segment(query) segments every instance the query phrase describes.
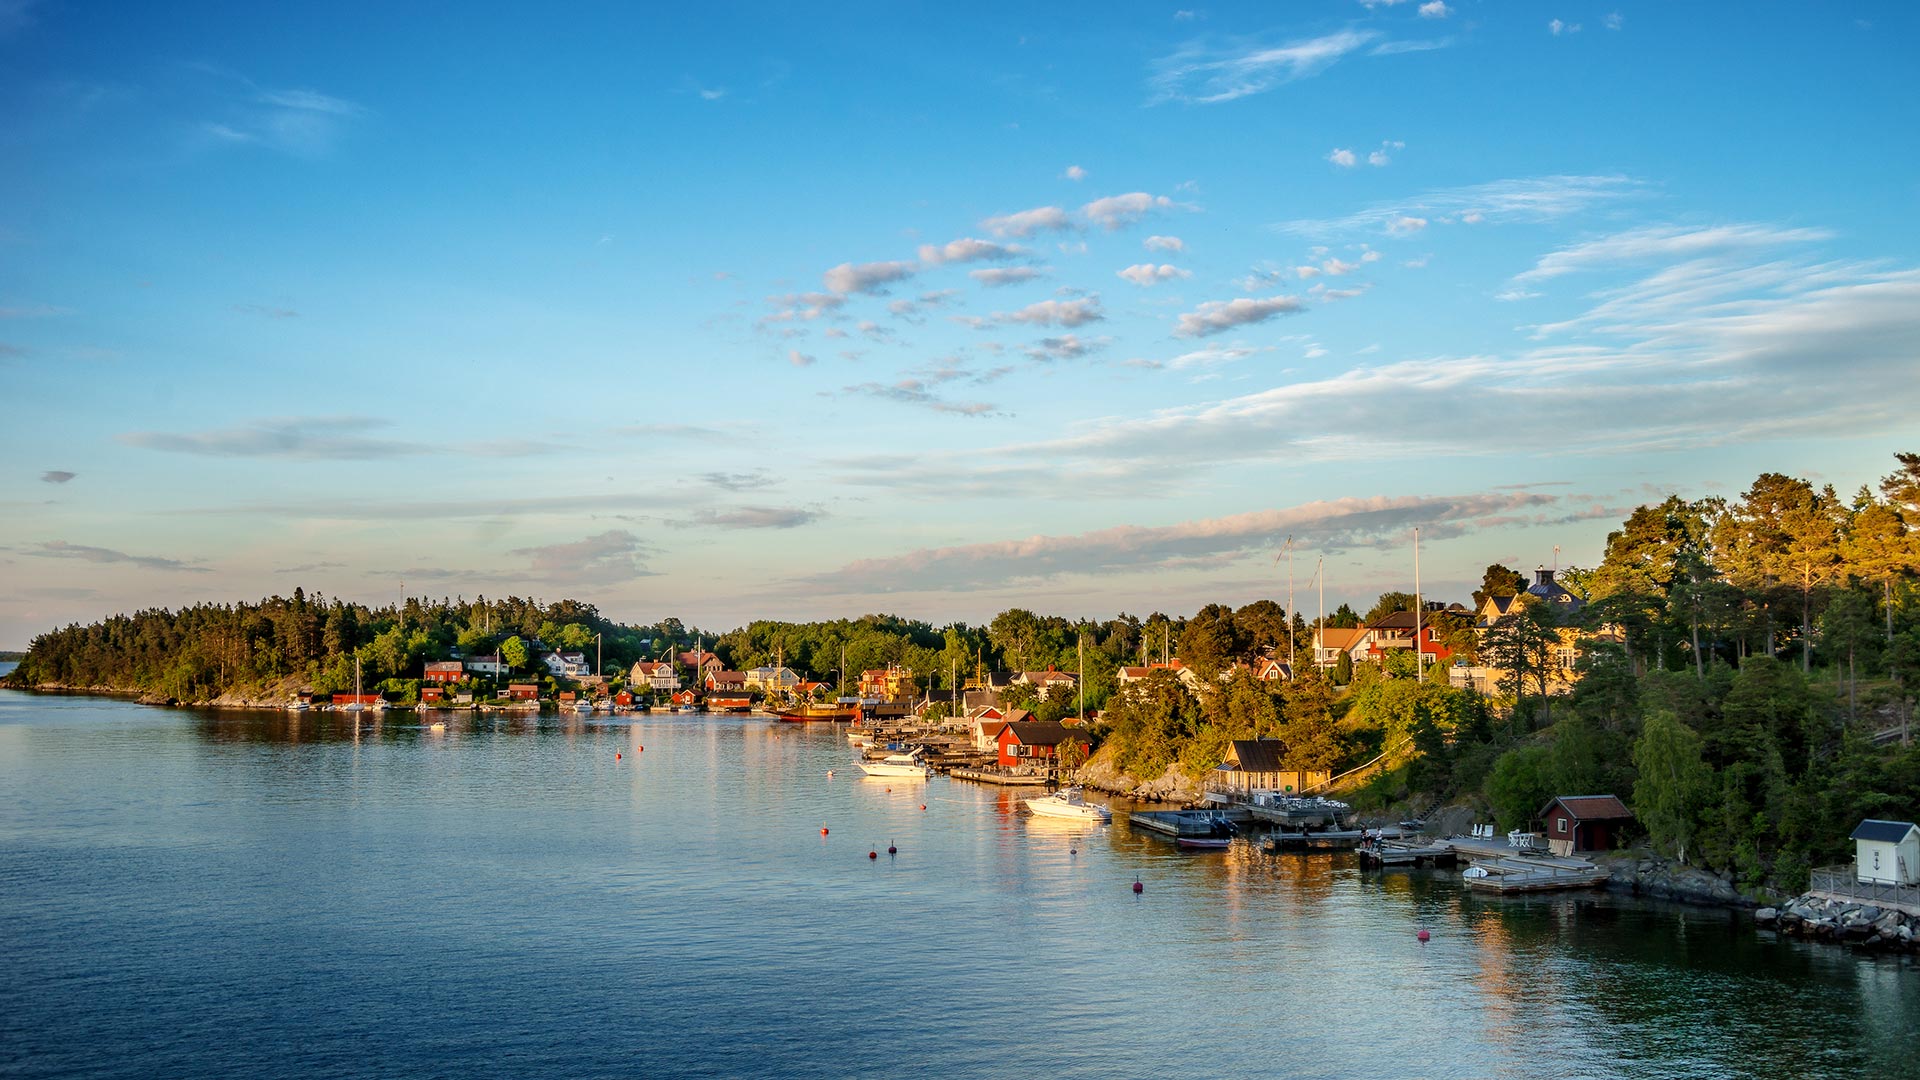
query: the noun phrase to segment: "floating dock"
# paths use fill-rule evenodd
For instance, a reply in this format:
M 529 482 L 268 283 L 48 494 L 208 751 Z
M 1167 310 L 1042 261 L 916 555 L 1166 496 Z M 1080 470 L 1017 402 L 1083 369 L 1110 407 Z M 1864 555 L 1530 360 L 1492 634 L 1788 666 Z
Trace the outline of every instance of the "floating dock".
M 1464 884 L 1477 890 L 1502 894 L 1592 888 L 1605 883 L 1610 875 L 1606 869 L 1582 858 L 1520 851 L 1501 841 L 1481 838 L 1451 838 L 1440 843 L 1451 847 L 1459 856 L 1469 859 L 1470 865 L 1463 875 Z
M 1166 811 L 1134 811 L 1127 816 L 1130 825 L 1172 838 L 1179 846 L 1193 848 L 1225 848 L 1237 830 L 1222 814 L 1213 811 L 1193 810 L 1170 810 Z
M 1281 829 L 1269 832 L 1265 845 L 1268 852 L 1352 850 L 1359 847 L 1364 839 L 1372 837 L 1398 838 L 1403 834 L 1399 826 L 1376 830 L 1346 829 L 1303 830 Z
M 1454 866 L 1459 855 L 1450 844 L 1444 841 L 1425 842 L 1396 839 L 1383 839 L 1376 842 L 1371 842 L 1357 849 L 1362 867 L 1373 868 L 1406 868 Z

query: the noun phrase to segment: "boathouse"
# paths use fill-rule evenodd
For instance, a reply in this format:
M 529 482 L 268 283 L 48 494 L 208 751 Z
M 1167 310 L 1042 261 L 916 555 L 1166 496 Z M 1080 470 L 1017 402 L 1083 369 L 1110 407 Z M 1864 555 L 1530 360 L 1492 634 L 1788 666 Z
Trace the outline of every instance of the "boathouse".
M 1625 826 L 1633 821 L 1633 815 L 1617 797 L 1612 795 L 1589 795 L 1585 796 L 1561 796 L 1550 801 L 1538 814 L 1543 822 L 1548 845 L 1553 854 L 1563 856 L 1585 851 L 1611 850 Z
M 510 700 L 519 701 L 537 701 L 539 694 L 539 685 L 534 683 L 512 683 L 507 687 L 506 695 Z
M 1091 744 L 1087 737 L 1057 722 L 1021 722 L 1009 721 L 1002 726 L 997 734 L 998 756 L 997 763 L 1004 768 L 1023 766 L 1051 767 L 1059 756 L 1063 745 L 1070 743 L 1078 744 L 1083 752 Z
M 1850 835 L 1856 843 L 1856 878 L 1861 883 L 1907 886 L 1920 885 L 1920 825 L 1911 822 L 1865 819 Z
M 1232 741 L 1222 763 L 1215 768 L 1206 786 L 1210 789 L 1243 796 L 1259 791 L 1299 793 L 1327 781 L 1331 774 L 1325 770 L 1301 770 L 1284 768 L 1281 760 L 1286 744 L 1274 739 Z
M 442 686 L 422 686 L 419 693 L 419 701 L 422 705 L 441 702 L 445 693 Z

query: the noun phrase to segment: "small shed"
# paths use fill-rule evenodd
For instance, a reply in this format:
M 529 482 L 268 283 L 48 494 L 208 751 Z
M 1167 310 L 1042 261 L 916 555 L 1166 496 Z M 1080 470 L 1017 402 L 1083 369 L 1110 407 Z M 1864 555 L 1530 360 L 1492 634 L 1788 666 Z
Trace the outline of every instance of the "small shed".
M 507 698 L 516 701 L 532 701 L 537 700 L 539 693 L 539 684 L 527 683 L 511 683 L 507 689 Z
M 1622 827 L 1633 820 L 1633 815 L 1617 797 L 1612 795 L 1560 796 L 1550 801 L 1539 813 L 1552 854 L 1566 856 L 1576 852 L 1609 850 L 1613 847 Z
M 1911 822 L 1867 819 L 1861 822 L 1850 836 L 1856 843 L 1856 879 L 1863 883 L 1909 886 L 1920 884 L 1920 825 Z
M 1285 768 L 1283 764 L 1284 743 L 1276 739 L 1232 740 L 1222 763 L 1215 768 L 1210 788 L 1247 795 L 1259 791 L 1298 793 L 1326 781 L 1331 776 L 1326 770 L 1301 770 Z

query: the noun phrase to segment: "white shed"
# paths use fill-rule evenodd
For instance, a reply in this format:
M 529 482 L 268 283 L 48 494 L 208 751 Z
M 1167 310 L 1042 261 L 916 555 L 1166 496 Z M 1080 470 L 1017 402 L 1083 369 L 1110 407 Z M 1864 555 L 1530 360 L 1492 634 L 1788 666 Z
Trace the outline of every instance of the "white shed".
M 1920 826 L 1913 823 L 1866 819 L 1850 835 L 1856 842 L 1856 875 L 1858 882 L 1907 886 L 1920 884 Z

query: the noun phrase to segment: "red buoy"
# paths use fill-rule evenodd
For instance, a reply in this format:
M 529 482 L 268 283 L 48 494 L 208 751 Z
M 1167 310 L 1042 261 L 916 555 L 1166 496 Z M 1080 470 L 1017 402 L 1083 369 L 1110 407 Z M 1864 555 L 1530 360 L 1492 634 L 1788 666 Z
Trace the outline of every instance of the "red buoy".
M 637 752 L 644 752 L 644 745 L 637 745 L 636 748 Z
M 870 860 L 877 860 L 877 850 L 870 850 L 869 855 Z
M 616 752 L 616 762 L 622 760 L 622 755 L 618 752 Z
M 1430 939 L 1430 933 L 1425 929 L 1420 929 L 1417 934 L 1417 938 L 1422 944 L 1427 943 Z
M 888 851 L 889 855 L 893 855 L 897 854 L 897 847 L 891 844 L 890 845 Z
M 927 808 L 925 804 L 921 804 L 920 809 L 924 812 Z
M 821 836 L 827 836 L 829 832 L 828 828 L 823 826 L 820 831 Z

